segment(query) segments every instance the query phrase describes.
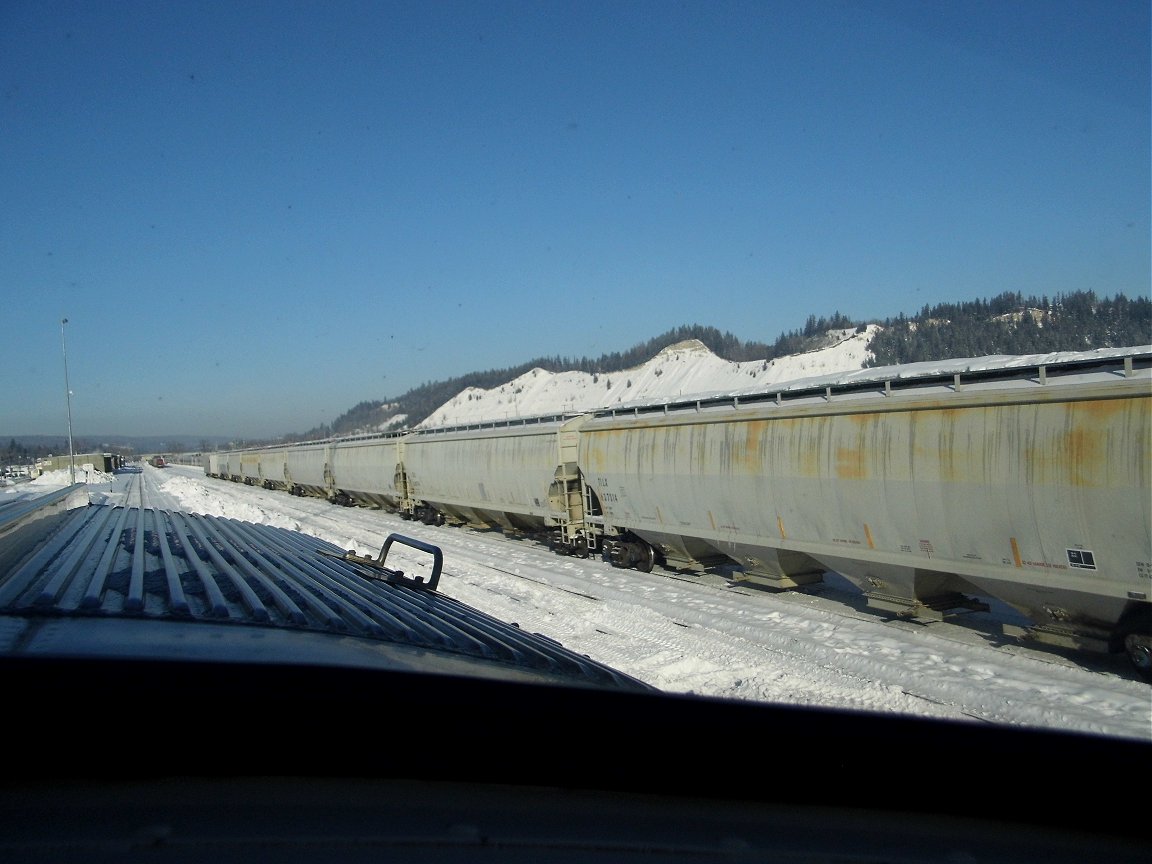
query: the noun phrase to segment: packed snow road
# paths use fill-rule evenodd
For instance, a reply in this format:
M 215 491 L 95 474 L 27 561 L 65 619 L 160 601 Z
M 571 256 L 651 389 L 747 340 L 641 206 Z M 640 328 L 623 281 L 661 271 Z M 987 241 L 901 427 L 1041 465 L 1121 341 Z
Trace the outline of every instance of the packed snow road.
M 320 499 L 303 498 L 206 477 L 199 469 L 181 466 L 158 469 L 146 466 L 140 475 L 117 475 L 108 486 L 91 485 L 92 502 L 174 509 L 273 525 L 317 536 L 350 550 L 375 556 L 391 532 L 439 545 L 445 556 L 439 591 L 672 693 L 900 713 L 1152 739 L 1152 689 L 1132 673 L 1123 657 L 1070 656 L 1021 646 L 993 631 L 995 620 L 971 620 L 968 625 L 891 621 L 863 607 L 858 596 L 833 582 L 812 592 L 771 592 L 731 583 L 718 576 L 691 577 L 617 569 L 600 560 L 559 557 L 539 543 L 488 532 L 408 522 L 384 511 L 336 507 Z M 393 545 L 387 564 L 413 573 L 432 564 L 427 554 Z

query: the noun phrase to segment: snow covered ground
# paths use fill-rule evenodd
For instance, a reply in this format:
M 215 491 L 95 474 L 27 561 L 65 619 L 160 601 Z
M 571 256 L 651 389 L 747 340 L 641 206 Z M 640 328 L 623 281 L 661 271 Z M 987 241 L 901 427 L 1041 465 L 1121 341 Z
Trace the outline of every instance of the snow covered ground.
M 815 591 L 776 593 L 728 583 L 720 576 L 687 577 L 658 570 L 648 574 L 614 568 L 599 560 L 560 557 L 534 542 L 457 528 L 424 526 L 381 511 L 342 507 L 206 477 L 199 469 L 181 466 L 157 469 L 145 465 L 143 475 L 88 475 L 90 502 L 186 510 L 301 531 L 373 556 L 392 532 L 438 545 L 445 555 L 439 591 L 486 613 L 555 639 L 567 647 L 672 693 L 884 712 L 1055 729 L 1152 740 L 1152 688 L 1129 671 L 1124 657 L 1075 656 L 1021 646 L 994 633 L 997 615 L 974 613 L 968 625 L 890 621 L 864 607 L 849 586 L 832 581 Z M 66 470 L 0 490 L 0 496 L 39 494 L 69 483 Z M 394 545 L 395 565 L 411 573 L 429 565 L 426 555 Z

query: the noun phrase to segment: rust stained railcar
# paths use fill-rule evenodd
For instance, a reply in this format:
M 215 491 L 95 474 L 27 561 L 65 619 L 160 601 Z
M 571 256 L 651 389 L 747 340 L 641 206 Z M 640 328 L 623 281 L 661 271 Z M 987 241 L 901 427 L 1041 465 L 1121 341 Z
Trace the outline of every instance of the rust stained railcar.
M 1148 430 L 1152 401 L 1147 355 L 1095 364 L 1072 364 L 902 382 L 896 389 L 889 378 L 845 389 L 802 388 L 767 399 L 749 395 L 626 411 L 602 411 L 580 427 L 580 466 L 603 511 L 604 524 L 627 529 L 634 545 L 647 544 L 668 565 L 690 567 L 721 556 L 741 564 L 744 577 L 788 588 L 815 579 L 821 571 L 838 571 L 865 592 L 871 605 L 909 615 L 931 614 L 973 604 L 972 594 L 1000 599 L 1019 610 L 1037 625 L 1029 636 L 1076 648 L 1116 648 L 1125 623 L 1148 620 L 1152 551 L 1152 503 Z

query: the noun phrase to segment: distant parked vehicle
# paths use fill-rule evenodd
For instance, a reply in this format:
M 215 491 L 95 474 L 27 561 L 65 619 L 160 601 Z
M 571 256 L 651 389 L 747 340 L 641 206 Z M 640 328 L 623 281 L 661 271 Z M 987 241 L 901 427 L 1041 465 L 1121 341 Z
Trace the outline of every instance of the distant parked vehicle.
M 157 455 L 150 460 L 150 464 L 154 467 L 159 468 L 167 467 L 167 463 L 163 456 Z

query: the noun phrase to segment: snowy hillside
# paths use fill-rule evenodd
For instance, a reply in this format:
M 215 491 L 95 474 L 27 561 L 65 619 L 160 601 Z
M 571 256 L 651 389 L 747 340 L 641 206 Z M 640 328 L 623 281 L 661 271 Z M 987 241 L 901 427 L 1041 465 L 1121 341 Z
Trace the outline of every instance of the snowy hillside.
M 911 363 L 895 367 L 865 368 L 871 354 L 868 346 L 880 327 L 870 324 L 862 333 L 853 329 L 829 331 L 827 347 L 771 360 L 736 362 L 720 359 L 698 340 L 690 340 L 667 347 L 651 360 L 627 371 L 597 374 L 578 372 L 551 373 L 538 368 L 494 389 L 467 388 L 435 411 L 417 428 L 430 428 L 593 411 L 598 409 L 661 403 L 689 397 L 700 398 L 716 395 L 738 395 L 778 388 L 857 382 L 884 377 L 963 372 L 1112 357 L 1152 351 L 1152 345 L 1021 355 L 993 355 Z
M 829 347 L 771 360 L 733 362 L 719 358 L 697 339 L 669 346 L 652 359 L 634 369 L 602 374 L 575 372 L 552 373 L 537 368 L 494 389 L 467 388 L 434 412 L 420 426 L 425 428 L 509 419 L 514 417 L 574 413 L 651 399 L 668 399 L 769 386 L 802 378 L 861 370 L 869 357 L 868 344 L 879 327 L 870 324 L 863 333 L 852 329 L 829 332 Z

